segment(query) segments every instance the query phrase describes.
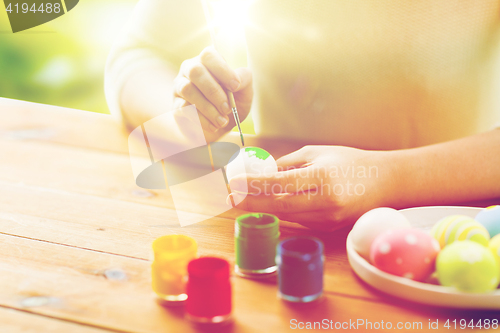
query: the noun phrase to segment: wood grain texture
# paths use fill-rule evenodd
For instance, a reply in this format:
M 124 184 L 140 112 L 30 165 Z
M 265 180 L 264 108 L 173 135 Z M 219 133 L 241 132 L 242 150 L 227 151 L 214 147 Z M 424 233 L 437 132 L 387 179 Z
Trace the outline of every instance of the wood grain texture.
M 49 141 L 61 144 L 120 153 L 128 154 L 127 138 L 125 130 L 120 124 L 109 115 L 33 103 L 8 99 L 0 98 L 0 105 L 1 133 L 4 138 L 15 140 L 38 140 Z
M 25 310 L 20 311 L 15 309 L 0 307 L 0 328 L 3 333 L 39 333 L 43 332 L 58 333 L 109 333 L 114 332 L 108 330 L 57 319 L 30 313 Z

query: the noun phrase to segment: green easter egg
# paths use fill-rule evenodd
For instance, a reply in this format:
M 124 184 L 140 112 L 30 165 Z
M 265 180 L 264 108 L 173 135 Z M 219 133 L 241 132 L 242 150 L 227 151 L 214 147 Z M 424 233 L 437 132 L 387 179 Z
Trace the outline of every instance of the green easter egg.
M 498 234 L 491 239 L 489 243 L 489 248 L 493 255 L 497 261 L 499 265 L 499 269 L 500 267 L 500 234 Z
M 469 240 L 476 242 L 486 247 L 487 247 L 490 239 L 489 234 L 483 225 L 468 216 L 458 215 L 452 215 L 454 216 L 449 216 L 442 219 L 435 224 L 431 231 L 431 235 L 437 240 L 442 248 L 456 241 Z
M 483 293 L 496 289 L 499 283 L 500 277 L 500 271 L 499 264 L 494 257 L 490 250 L 476 242 L 467 240 L 457 241 L 445 247 L 438 255 L 436 263 L 438 278 L 440 285 L 454 287 L 460 291 L 476 293 Z

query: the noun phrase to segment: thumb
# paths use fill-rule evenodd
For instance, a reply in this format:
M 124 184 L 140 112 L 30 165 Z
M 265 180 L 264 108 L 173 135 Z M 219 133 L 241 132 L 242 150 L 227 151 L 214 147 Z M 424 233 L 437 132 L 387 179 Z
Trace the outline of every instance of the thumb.
M 234 70 L 240 79 L 240 84 L 238 88 L 239 89 L 234 90 L 234 92 L 238 92 L 244 90 L 250 86 L 251 86 L 252 80 L 252 74 L 251 70 L 247 67 L 241 67 Z
M 237 90 L 234 91 L 235 98 L 237 98 L 237 102 L 243 104 L 247 106 L 251 105 L 253 97 L 252 77 L 252 73 L 250 69 L 246 67 L 242 67 L 235 70 L 236 74 L 240 77 L 240 85 Z
M 250 107 L 252 104 L 253 95 L 252 76 L 252 72 L 249 68 L 245 67 L 241 67 L 234 70 L 240 79 L 240 86 L 234 92 L 234 97 L 238 106 L 242 108 L 243 113 L 239 115 L 242 122 L 246 117 L 250 111 Z

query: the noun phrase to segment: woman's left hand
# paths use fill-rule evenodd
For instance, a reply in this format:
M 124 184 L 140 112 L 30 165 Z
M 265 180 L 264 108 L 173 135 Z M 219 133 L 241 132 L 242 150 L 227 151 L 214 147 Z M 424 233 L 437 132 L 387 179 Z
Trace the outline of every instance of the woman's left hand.
M 238 176 L 231 179 L 230 184 L 236 202 L 240 202 L 237 207 L 249 211 L 271 213 L 286 221 L 295 222 L 314 229 L 325 230 L 334 230 L 353 223 L 364 213 L 373 208 L 391 205 L 393 197 L 397 195 L 395 190 L 397 166 L 391 161 L 395 151 L 369 151 L 340 146 L 307 146 L 277 160 L 279 172 L 272 175 L 254 175 Z M 248 189 L 249 194 L 241 194 L 244 189 Z

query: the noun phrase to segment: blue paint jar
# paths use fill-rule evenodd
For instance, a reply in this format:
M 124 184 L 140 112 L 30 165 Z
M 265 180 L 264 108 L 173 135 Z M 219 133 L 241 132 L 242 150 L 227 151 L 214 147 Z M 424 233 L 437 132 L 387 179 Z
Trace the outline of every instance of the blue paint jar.
M 324 258 L 323 254 L 324 248 L 323 244 L 319 239 L 312 237 L 300 236 L 286 239 L 280 242 L 277 248 L 276 262 L 278 266 L 278 279 L 279 289 L 278 296 L 287 301 L 304 303 L 313 301 L 319 298 L 323 292 L 323 272 Z

